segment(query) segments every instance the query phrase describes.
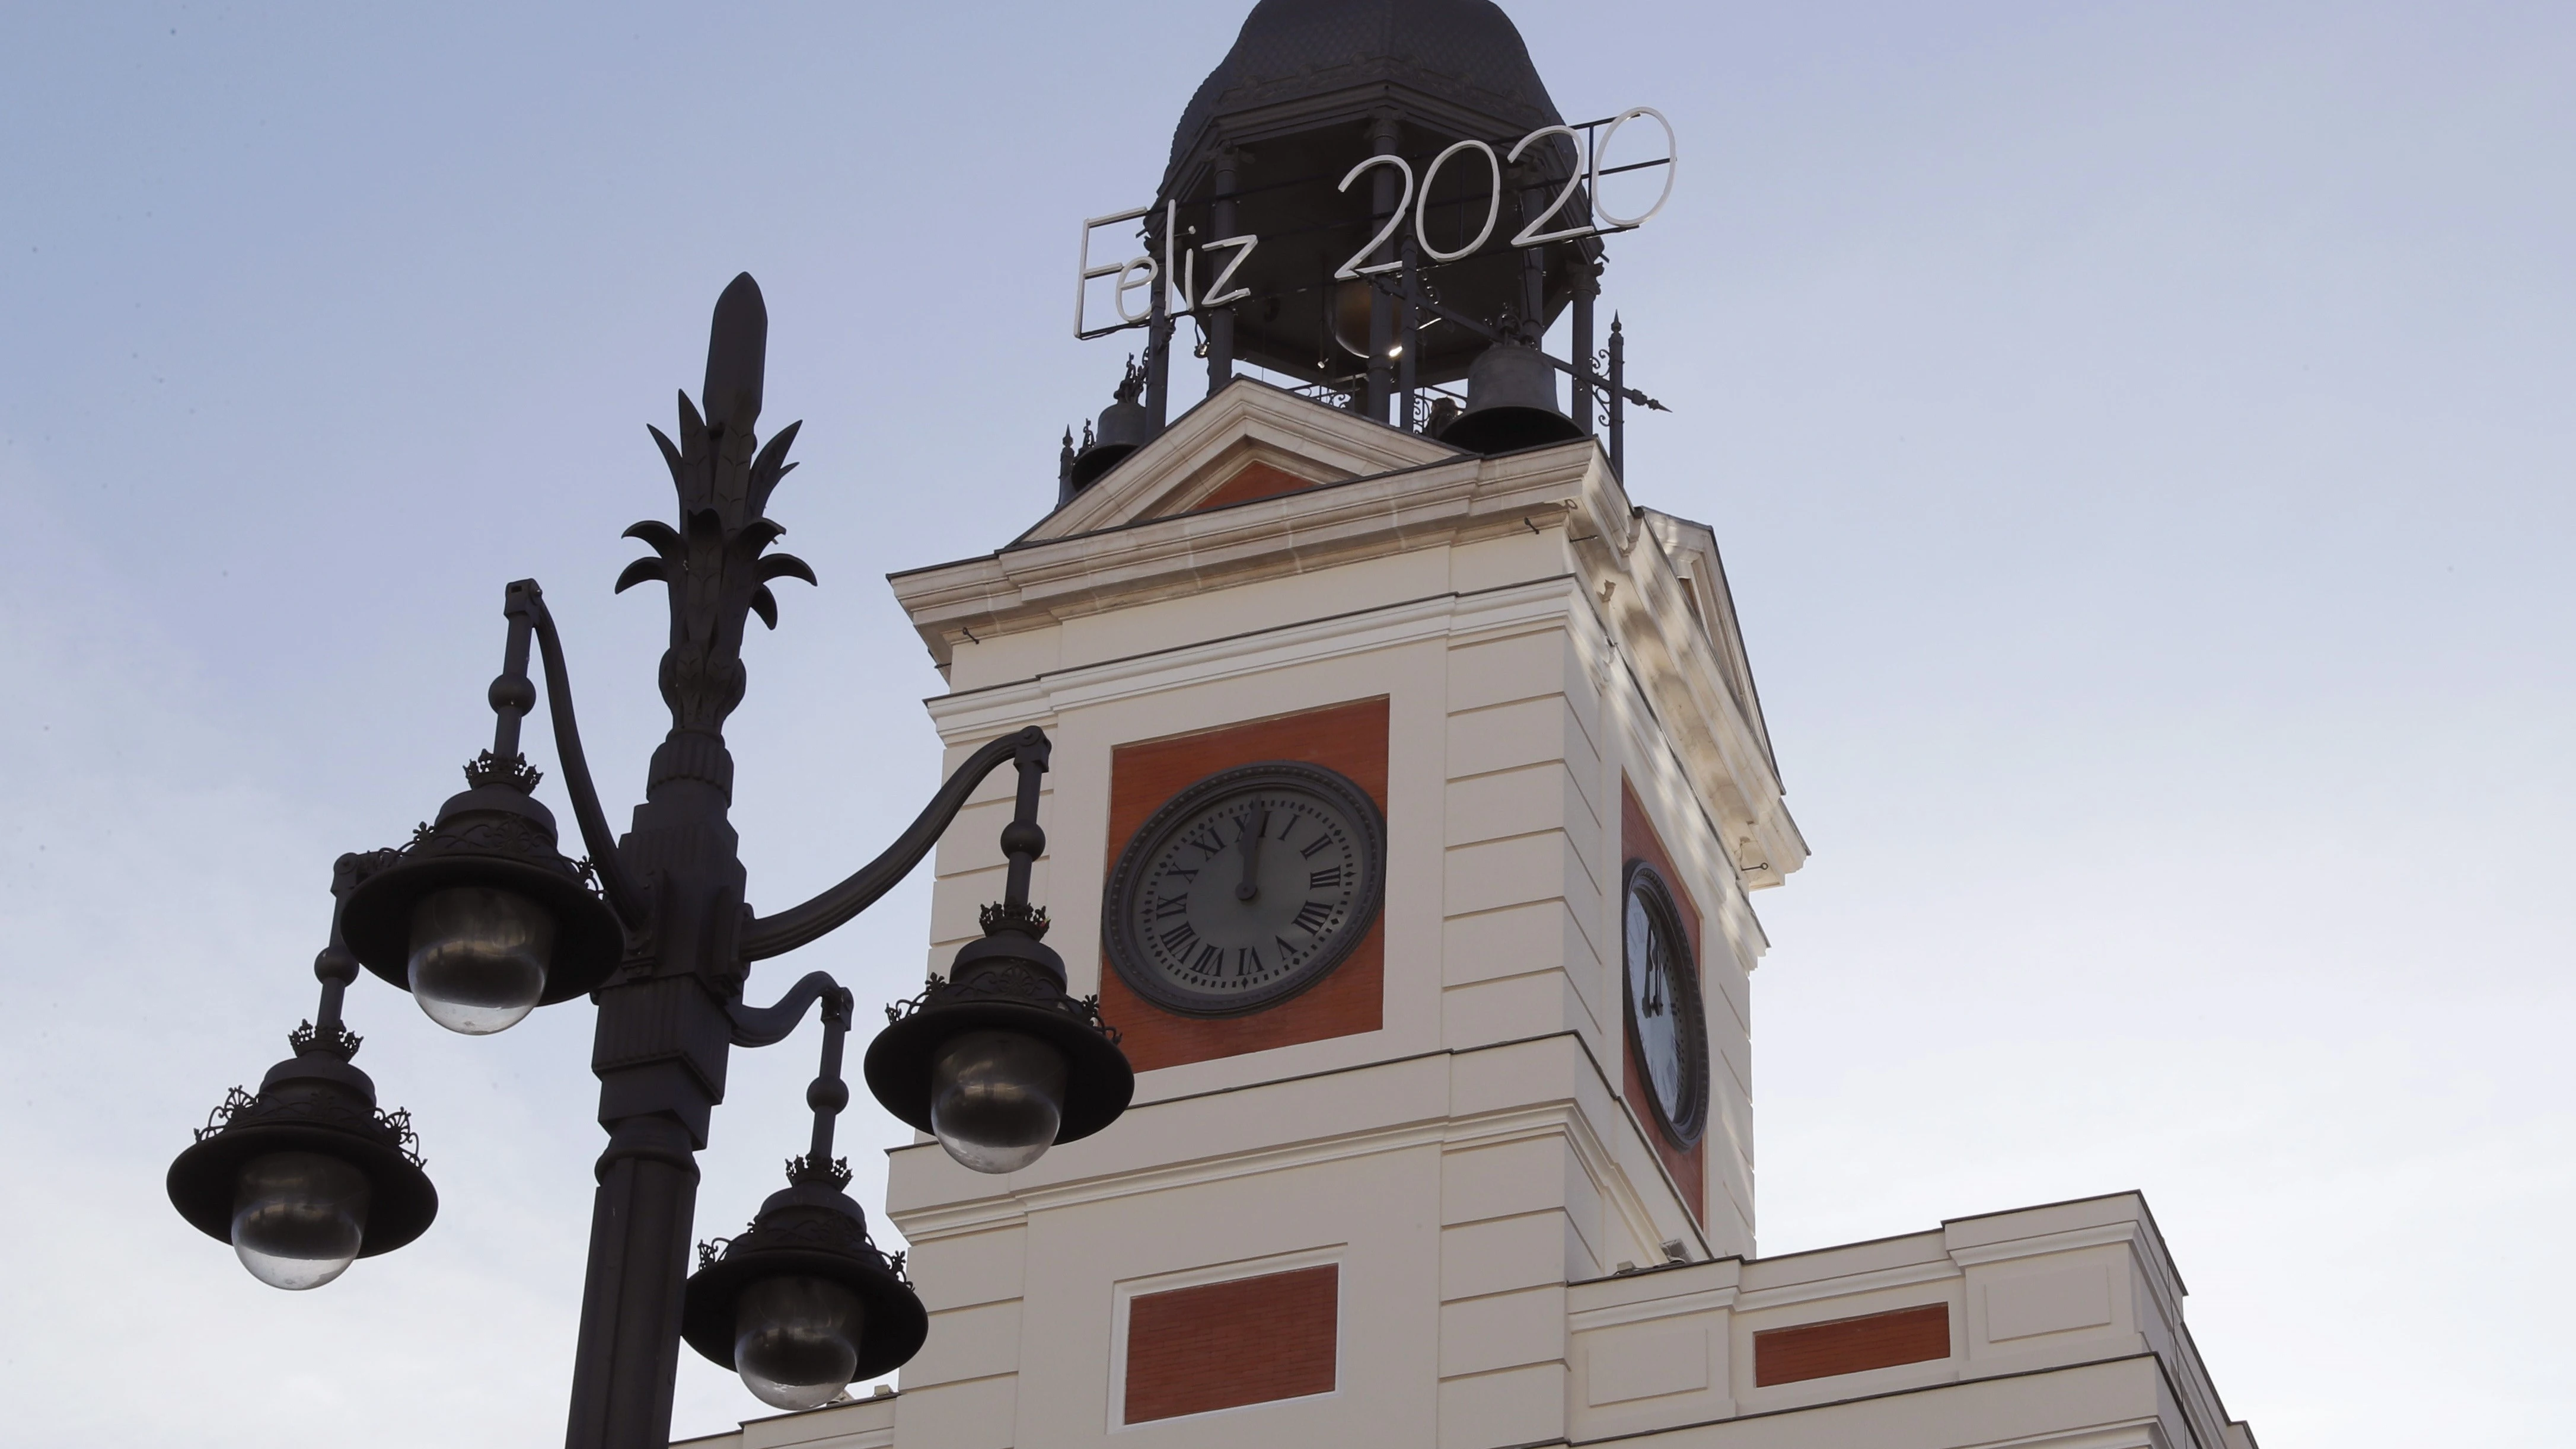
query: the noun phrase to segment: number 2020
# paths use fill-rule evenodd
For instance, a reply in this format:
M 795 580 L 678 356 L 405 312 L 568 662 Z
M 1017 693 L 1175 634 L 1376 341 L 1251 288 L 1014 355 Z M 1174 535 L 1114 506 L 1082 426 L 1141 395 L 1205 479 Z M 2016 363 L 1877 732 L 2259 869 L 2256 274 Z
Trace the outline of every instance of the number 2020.
M 1437 263 L 1455 262 L 1478 251 L 1488 242 L 1500 219 L 1506 165 L 1516 164 L 1527 150 L 1551 136 L 1564 135 L 1581 147 L 1583 136 L 1575 127 L 1559 124 L 1532 131 L 1499 157 L 1490 143 L 1472 139 L 1453 143 L 1430 161 L 1417 182 L 1410 163 L 1400 155 L 1384 154 L 1364 158 L 1344 176 L 1338 189 L 1346 192 L 1361 175 L 1376 167 L 1393 167 L 1404 188 L 1384 226 L 1334 272 L 1335 278 L 1345 280 L 1395 270 L 1403 264 L 1400 259 L 1366 264 L 1366 258 L 1387 245 L 1409 214 L 1422 255 Z M 1584 164 L 1575 165 L 1547 207 L 1512 236 L 1509 245 L 1522 248 L 1604 232 L 1596 221 L 1546 230 L 1572 199 L 1577 186 L 1589 179 L 1591 208 L 1611 232 L 1633 229 L 1659 213 L 1670 196 L 1678 163 L 1677 140 L 1668 119 L 1652 107 L 1633 107 L 1603 124 Z M 1667 140 L 1664 182 L 1651 206 L 1635 216 L 1616 216 L 1600 203 L 1602 161 L 1620 127 L 1638 117 L 1651 117 L 1664 130 Z M 1490 180 L 1487 212 L 1479 230 L 1461 246 L 1445 250 L 1431 240 L 1426 220 L 1432 186 L 1441 168 L 1456 156 L 1473 151 L 1487 163 Z
M 1336 190 L 1347 193 L 1354 182 L 1374 168 L 1392 167 L 1402 189 L 1383 226 L 1333 273 L 1336 280 L 1349 280 L 1400 269 L 1402 259 L 1368 262 L 1409 219 L 1422 256 L 1435 263 L 1456 262 L 1483 249 L 1500 223 L 1506 168 L 1550 136 L 1564 135 L 1582 149 L 1585 131 L 1598 133 L 1546 207 L 1509 238 L 1516 248 L 1634 229 L 1657 215 L 1669 199 L 1678 169 L 1678 140 L 1668 118 L 1652 107 L 1633 107 L 1605 121 L 1581 128 L 1560 124 L 1535 129 L 1501 155 L 1486 141 L 1470 139 L 1448 145 L 1416 177 L 1411 162 L 1394 153 L 1369 156 L 1347 171 Z M 1076 337 L 1096 337 L 1149 321 L 1152 309 L 1130 312 L 1128 294 L 1162 283 L 1168 287 L 1167 311 L 1174 315 L 1230 304 L 1250 296 L 1250 288 L 1231 284 L 1260 242 L 1256 234 L 1219 238 L 1175 253 L 1179 202 L 1167 201 L 1162 260 L 1147 255 L 1096 266 L 1089 262 L 1089 243 L 1094 229 L 1148 216 L 1150 207 L 1084 221 L 1077 282 Z M 1490 179 L 1487 212 L 1474 236 L 1456 248 L 1442 248 L 1431 240 L 1427 219 L 1431 189 L 1443 167 L 1469 151 L 1485 160 Z M 1654 203 L 1632 217 L 1614 214 L 1601 201 L 1602 176 L 1659 165 L 1666 171 Z M 1628 166 L 1604 168 L 1604 159 L 1621 126 L 1641 117 L 1653 119 L 1666 135 L 1666 156 Z M 1114 276 L 1113 299 L 1121 323 L 1096 329 L 1086 326 L 1086 295 L 1091 281 Z M 1597 220 L 1550 228 L 1588 179 L 1588 205 Z M 1231 253 L 1203 296 L 1196 295 L 1196 262 L 1200 253 Z

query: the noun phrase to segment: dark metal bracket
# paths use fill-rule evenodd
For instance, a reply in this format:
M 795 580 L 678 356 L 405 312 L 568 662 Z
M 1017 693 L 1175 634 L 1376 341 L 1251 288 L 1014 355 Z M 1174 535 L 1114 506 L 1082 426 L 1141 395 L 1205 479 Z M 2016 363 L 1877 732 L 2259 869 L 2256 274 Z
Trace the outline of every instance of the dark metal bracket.
M 958 767 L 907 830 L 885 851 L 843 881 L 803 903 L 775 914 L 754 918 L 746 928 L 741 951 L 746 962 L 780 955 L 815 941 L 850 920 L 902 880 L 930 852 L 975 788 L 1006 761 L 1034 761 L 1036 769 L 1043 771 L 1051 747 L 1042 729 L 1032 726 L 987 743 Z M 1016 865 L 1014 873 L 1025 883 L 1025 876 Z
M 820 1001 L 825 1029 L 817 1076 L 808 1088 L 807 1101 L 815 1116 L 807 1155 L 788 1164 L 791 1181 L 828 1181 L 835 1190 L 847 1185 L 848 1168 L 832 1158 L 835 1119 L 850 1100 L 843 1073 L 846 1036 L 854 1018 L 855 996 L 826 972 L 814 971 L 799 979 L 777 1003 L 765 1008 L 751 1007 L 737 999 L 727 1005 L 734 1044 L 747 1047 L 770 1047 L 794 1032 L 811 1006 Z
M 545 696 L 565 786 L 593 868 L 609 905 L 631 932 L 646 929 L 651 911 L 648 893 L 621 859 L 618 840 L 607 822 L 579 735 L 562 643 L 538 582 L 527 578 L 508 585 L 504 611 L 512 625 L 503 673 L 490 692 L 497 717 L 494 754 L 503 760 L 518 757 L 521 718 L 536 704 L 537 692 L 526 676 L 530 639 L 537 645 L 545 677 Z M 902 835 L 876 858 L 833 887 L 790 909 L 747 922 L 741 955 L 746 962 L 781 955 L 813 942 L 855 917 L 909 874 L 935 845 L 978 784 L 1008 761 L 1032 762 L 1043 772 L 1051 747 L 1042 729 L 1033 726 L 987 743 L 958 767 Z M 1024 877 L 1024 862 L 1014 872 Z
M 816 1001 L 824 1001 L 827 1024 L 836 1014 L 845 1030 L 854 1009 L 852 994 L 826 972 L 814 971 L 801 978 L 771 1007 L 753 1007 L 738 999 L 727 1004 L 733 1045 L 755 1048 L 770 1047 L 793 1033 Z
M 537 581 L 525 578 L 507 585 L 504 613 L 512 622 L 511 644 L 504 675 L 493 687 L 496 711 L 501 710 L 504 691 L 519 685 L 519 697 L 533 702 L 534 692 L 525 678 L 526 636 L 532 629 L 541 654 L 546 683 L 545 694 L 559 763 L 590 862 L 610 907 L 630 932 L 641 931 L 650 919 L 648 896 L 621 860 L 616 837 L 606 820 L 580 739 L 563 647 Z M 502 717 L 513 755 L 517 753 L 517 718 L 506 712 Z

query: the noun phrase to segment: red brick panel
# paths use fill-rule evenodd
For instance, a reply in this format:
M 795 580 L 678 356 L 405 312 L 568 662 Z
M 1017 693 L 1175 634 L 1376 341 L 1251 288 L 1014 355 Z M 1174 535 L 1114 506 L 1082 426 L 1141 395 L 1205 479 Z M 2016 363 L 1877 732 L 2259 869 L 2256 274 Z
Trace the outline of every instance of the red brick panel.
M 1129 1303 L 1124 1422 L 1133 1424 L 1333 1391 L 1337 1381 L 1338 1265 L 1328 1265 L 1137 1296 Z
M 1754 1335 L 1755 1385 L 1769 1386 L 1949 1357 L 1951 1350 L 1948 1309 L 1945 1302 L 1920 1307 L 1758 1332 Z
M 1192 507 L 1191 511 L 1200 511 L 1274 496 L 1316 486 L 1314 480 L 1298 476 L 1269 463 L 1256 460 L 1247 463 Z
M 1385 811 L 1389 707 L 1384 696 L 1157 740 L 1117 746 L 1112 753 L 1107 862 L 1110 869 L 1147 817 L 1181 789 L 1219 770 L 1264 760 L 1296 761 L 1329 767 L 1354 781 Z M 1242 1016 L 1203 1018 L 1165 1011 L 1135 994 L 1105 961 L 1100 988 L 1103 1017 L 1122 1032 L 1122 1046 L 1134 1067 L 1142 1071 L 1376 1030 L 1382 1026 L 1384 955 L 1383 906 L 1379 920 L 1322 982 L 1272 1007 Z
M 1621 1014 L 1623 1038 L 1623 1093 L 1648 1141 L 1680 1187 L 1694 1220 L 1705 1226 L 1706 1143 L 1716 1124 L 1714 1099 L 1709 1126 L 1689 1149 L 1677 1148 L 1655 1124 L 1648 1087 L 1625 1040 L 1625 1008 Z M 1622 778 L 1623 885 L 1625 861 L 1643 859 L 1662 876 L 1677 905 L 1688 940 L 1689 965 L 1695 973 L 1700 967 L 1701 916 L 1632 787 Z M 1620 896 L 1612 936 L 1624 946 L 1625 895 Z M 1712 1048 L 1712 1099 L 1718 1063 Z M 1709 995 L 1702 976 L 1703 1011 Z M 1623 994 L 1625 962 L 1621 962 Z

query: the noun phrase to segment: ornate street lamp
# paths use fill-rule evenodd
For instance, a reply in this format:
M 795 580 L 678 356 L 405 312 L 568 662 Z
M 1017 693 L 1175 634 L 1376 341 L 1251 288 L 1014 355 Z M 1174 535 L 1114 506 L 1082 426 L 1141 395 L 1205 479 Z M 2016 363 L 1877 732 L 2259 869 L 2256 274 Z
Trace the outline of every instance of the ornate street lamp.
M 1049 920 L 1027 902 L 1030 873 L 1046 839 L 1035 822 L 1038 773 L 1022 769 L 1014 821 L 1003 829 L 1001 842 L 1009 860 L 1004 901 L 981 912 L 984 937 L 961 948 L 945 981 L 934 975 L 919 998 L 888 1009 L 889 1024 L 868 1049 L 863 1068 L 872 1093 L 897 1118 L 933 1135 L 955 1160 L 977 1171 L 1002 1174 L 1026 1167 L 1056 1143 L 1096 1133 L 1122 1113 L 1133 1090 L 1132 1072 L 1092 1000 L 1073 1000 L 1061 958 L 1041 941 Z
M 681 395 L 677 442 L 653 429 L 679 495 L 678 526 L 648 520 L 627 531 L 653 548 L 616 582 L 665 584 L 672 627 L 659 678 L 672 718 L 625 836 L 611 832 L 582 751 L 560 637 L 534 580 L 507 586 L 505 666 L 488 693 L 497 719 L 493 745 L 466 768 L 466 786 L 402 847 L 340 858 L 332 944 L 317 962 L 323 1005 L 255 1095 L 236 1090 L 169 1172 L 171 1201 L 193 1225 L 228 1242 L 262 1282 L 308 1289 L 425 1231 L 437 1207 L 404 1114 L 379 1112 L 339 1008 L 360 965 L 411 993 L 432 1020 L 469 1036 L 505 1030 L 537 1007 L 588 995 L 598 1006 L 593 1061 L 609 1143 L 600 1160 L 567 1440 L 572 1449 L 665 1449 L 678 1344 L 685 1338 L 779 1407 L 807 1407 L 908 1360 L 928 1323 L 896 1259 L 876 1250 L 831 1149 L 850 996 L 818 972 L 766 1009 L 743 1000 L 751 964 L 813 942 L 861 913 L 922 861 L 980 782 L 1007 762 L 1019 774 L 1004 901 L 986 910 L 986 933 L 916 1000 L 889 1009 L 889 1027 L 866 1054 L 866 1079 L 881 1102 L 977 1171 L 1008 1172 L 1117 1118 L 1133 1093 L 1133 1073 L 1092 1000 L 1075 1001 L 1026 892 L 1045 838 L 1035 814 L 1050 743 L 1035 727 L 987 743 L 958 767 L 911 825 L 878 858 L 810 901 L 770 916 L 750 909 L 729 813 L 732 767 L 722 726 L 745 692 L 740 650 L 749 615 L 776 627 L 775 579 L 814 579 L 802 560 L 766 551 L 783 530 L 764 514 L 798 425 L 758 444 L 767 312 L 746 273 L 716 303 L 701 410 Z M 697 1168 L 731 1048 L 782 1041 L 818 1000 L 825 1004 L 824 1068 L 807 1097 L 817 1116 L 812 1146 L 744 1234 L 710 1248 L 693 1277 L 687 1259 Z M 521 723 L 541 697 L 527 670 L 535 646 L 557 754 L 587 860 L 567 859 L 520 746 Z
M 315 1017 L 288 1036 L 295 1055 L 269 1069 L 256 1095 L 234 1088 L 167 1174 L 168 1193 L 183 1217 L 208 1235 L 231 1243 L 244 1267 L 263 1283 L 289 1291 L 315 1288 L 336 1279 L 356 1258 L 389 1252 L 422 1234 L 438 1208 L 405 1112 L 378 1110 L 372 1080 L 350 1063 L 362 1041 L 341 1023 L 342 995 L 358 969 L 336 926 L 314 967 L 323 989 Z M 359 856 L 342 856 L 335 871 L 335 894 L 344 898 L 356 878 Z
M 737 1371 L 752 1394 L 776 1408 L 818 1408 L 856 1379 L 877 1376 L 910 1359 L 927 1336 L 927 1315 L 903 1274 L 901 1260 L 882 1253 L 867 1234 L 864 1212 L 843 1191 L 851 1177 L 845 1161 L 832 1156 L 834 1119 L 850 1098 L 841 1077 L 843 1046 L 852 1013 L 851 995 L 822 973 L 814 973 L 789 994 L 798 1016 L 808 993 L 823 999 L 826 1029 L 820 1070 L 806 1097 L 815 1114 L 809 1151 L 787 1163 L 788 1187 L 768 1198 L 745 1233 L 699 1246 L 699 1269 L 687 1283 L 681 1332 L 710 1361 Z
M 535 700 L 523 671 L 533 608 L 513 611 L 508 662 L 493 695 L 500 715 L 495 746 L 465 768 L 469 789 L 449 799 L 407 846 L 374 857 L 375 869 L 354 886 L 343 927 L 359 960 L 394 985 L 406 988 L 433 1022 L 462 1034 L 483 1036 L 514 1025 L 536 1007 L 589 994 L 617 968 L 625 943 L 621 921 L 585 881 L 585 869 L 557 851 L 554 816 L 532 796 L 540 777 L 516 747 L 520 716 Z

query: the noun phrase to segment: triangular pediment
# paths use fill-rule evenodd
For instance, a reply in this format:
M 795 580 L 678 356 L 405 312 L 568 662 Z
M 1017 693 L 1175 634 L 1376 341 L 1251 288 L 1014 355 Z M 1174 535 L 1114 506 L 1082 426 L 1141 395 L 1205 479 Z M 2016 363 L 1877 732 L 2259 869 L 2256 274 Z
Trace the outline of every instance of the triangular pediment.
M 1188 412 L 1022 536 L 1021 543 L 1067 537 L 1157 518 L 1417 467 L 1463 456 L 1457 449 L 1251 379 L 1238 379 Z

